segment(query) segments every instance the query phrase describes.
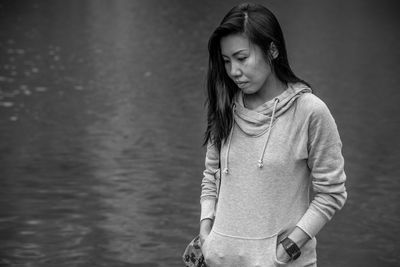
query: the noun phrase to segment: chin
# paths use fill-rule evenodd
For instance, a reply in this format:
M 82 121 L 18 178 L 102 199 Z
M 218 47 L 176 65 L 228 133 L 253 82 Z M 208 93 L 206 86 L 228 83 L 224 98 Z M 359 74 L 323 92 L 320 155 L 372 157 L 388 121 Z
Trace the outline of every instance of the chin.
M 257 93 L 258 90 L 255 90 L 251 88 L 245 88 L 241 89 L 244 94 L 246 94 L 250 95 L 256 93 Z

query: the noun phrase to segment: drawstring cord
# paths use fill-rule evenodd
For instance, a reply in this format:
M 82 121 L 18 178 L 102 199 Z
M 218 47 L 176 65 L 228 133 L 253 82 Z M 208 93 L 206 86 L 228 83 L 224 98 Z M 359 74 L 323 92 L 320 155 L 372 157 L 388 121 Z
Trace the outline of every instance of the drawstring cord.
M 229 172 L 228 165 L 229 153 L 231 142 L 232 137 L 235 125 L 235 121 L 233 119 L 233 123 L 231 131 L 229 136 L 227 150 L 226 149 L 225 162 L 225 167 L 223 171 L 223 173 L 228 174 Z M 236 105 L 233 105 L 232 110 L 234 113 L 235 106 Z
M 261 168 L 263 167 L 263 162 L 264 156 L 266 149 L 269 140 L 273 122 L 274 120 L 276 108 L 279 101 L 279 100 L 280 99 L 276 98 L 274 100 L 274 104 L 271 116 L 270 123 L 268 129 L 266 141 L 264 145 L 262 153 L 259 160 L 258 161 L 258 167 Z M 228 143 L 225 158 L 225 167 L 223 171 L 223 173 L 228 174 L 229 172 L 229 168 L 228 164 L 229 160 L 229 154 L 231 142 L 235 124 L 235 122 L 233 122 L 232 130 L 231 131 L 228 139 Z M 234 113 L 235 106 L 233 106 L 233 111 Z
M 262 153 L 259 160 L 258 161 L 258 167 L 261 168 L 263 167 L 263 161 L 265 152 L 270 136 L 272 126 L 275 114 L 276 107 L 280 99 L 276 98 L 274 100 L 274 105 L 272 113 L 268 130 L 267 135 L 266 141 L 264 145 Z

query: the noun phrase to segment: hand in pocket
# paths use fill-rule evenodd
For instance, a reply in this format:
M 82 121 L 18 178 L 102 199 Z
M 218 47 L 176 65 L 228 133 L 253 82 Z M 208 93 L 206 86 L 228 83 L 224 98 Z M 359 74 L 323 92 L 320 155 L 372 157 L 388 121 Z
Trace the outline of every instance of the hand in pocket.
M 291 259 L 288 253 L 286 252 L 281 243 L 279 243 L 276 250 L 276 256 L 277 260 L 281 262 L 288 263 Z

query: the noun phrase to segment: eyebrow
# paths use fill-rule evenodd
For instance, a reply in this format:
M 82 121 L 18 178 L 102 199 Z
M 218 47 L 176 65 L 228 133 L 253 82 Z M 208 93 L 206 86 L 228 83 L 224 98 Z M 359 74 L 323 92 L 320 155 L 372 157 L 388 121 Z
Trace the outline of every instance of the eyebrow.
M 248 49 L 241 49 L 237 51 L 232 54 L 232 56 L 236 56 L 238 54 L 247 50 Z M 229 56 L 222 54 L 222 56 L 227 57 Z

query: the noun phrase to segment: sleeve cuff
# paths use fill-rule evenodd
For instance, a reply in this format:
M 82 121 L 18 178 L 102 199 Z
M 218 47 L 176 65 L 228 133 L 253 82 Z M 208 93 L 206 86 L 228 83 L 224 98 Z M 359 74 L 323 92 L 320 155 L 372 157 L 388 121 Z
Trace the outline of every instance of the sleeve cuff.
M 201 221 L 206 218 L 214 220 L 215 216 L 215 203 L 216 199 L 214 198 L 206 198 L 201 200 L 201 212 L 200 221 Z
M 307 235 L 311 238 L 315 237 L 316 235 L 323 227 L 329 220 L 329 219 L 319 212 L 311 207 L 310 205 L 310 207 L 303 216 L 297 224 L 296 226 L 303 230 Z

